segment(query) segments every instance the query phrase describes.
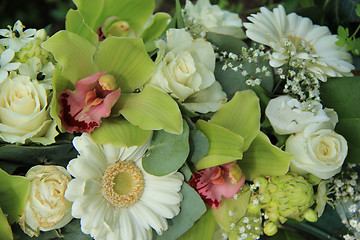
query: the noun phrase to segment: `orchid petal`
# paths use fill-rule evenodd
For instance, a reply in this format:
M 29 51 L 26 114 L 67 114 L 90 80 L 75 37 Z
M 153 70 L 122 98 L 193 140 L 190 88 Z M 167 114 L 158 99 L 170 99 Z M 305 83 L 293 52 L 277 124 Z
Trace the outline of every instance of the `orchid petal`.
M 60 31 L 54 35 L 41 45 L 42 47 L 51 52 L 52 52 L 57 62 L 63 67 L 62 74 L 73 83 L 79 80 L 89 76 L 98 71 L 93 61 L 93 57 L 97 48 L 84 38 L 74 33 L 67 31 Z
M 112 75 L 116 78 L 118 86 L 121 87 L 122 92 L 132 92 L 136 89 L 144 85 L 151 77 L 155 69 L 155 65 L 147 53 L 143 43 L 141 39 L 129 38 L 109 37 L 100 43 L 98 50 L 95 56 L 95 62 L 99 70 L 104 71 Z

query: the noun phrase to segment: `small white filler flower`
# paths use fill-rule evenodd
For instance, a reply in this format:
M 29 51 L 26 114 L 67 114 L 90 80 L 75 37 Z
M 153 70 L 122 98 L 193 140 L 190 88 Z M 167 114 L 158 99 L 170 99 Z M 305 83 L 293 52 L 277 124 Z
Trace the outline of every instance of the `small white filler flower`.
M 21 22 L 19 19 L 14 25 L 13 28 L 10 26 L 7 27 L 10 29 L 0 29 L 0 36 L 5 37 L 1 39 L 0 40 L 0 45 L 4 46 L 8 46 L 8 47 L 16 52 L 20 50 L 20 48 L 26 44 L 30 41 L 34 39 L 34 34 L 36 33 L 36 29 L 28 29 L 24 31 L 23 30 L 25 27 Z
M 183 180 L 183 175 L 177 172 L 161 177 L 154 176 L 145 172 L 142 167 L 142 158 L 150 142 L 138 147 L 134 146 L 129 148 L 113 146 L 109 144 L 105 145 L 98 145 L 93 142 L 88 134 L 84 133 L 81 137 L 74 137 L 73 144 L 79 153 L 78 157 L 70 161 L 67 167 L 68 171 L 75 178 L 68 184 L 68 188 L 65 193 L 65 198 L 73 202 L 72 211 L 73 218 L 81 218 L 81 230 L 96 239 L 112 239 L 117 240 L 140 239 L 152 239 L 152 227 L 159 235 L 168 228 L 167 219 L 171 219 L 179 213 L 179 208 L 182 197 L 180 191 Z
M 254 14 L 247 18 L 253 23 L 248 22 L 243 24 L 247 30 L 246 35 L 251 39 L 255 41 L 268 46 L 272 48 L 272 53 L 270 57 L 270 65 L 273 67 L 279 67 L 287 63 L 292 66 L 304 69 L 313 74 L 320 80 L 325 82 L 328 77 L 351 76 L 351 70 L 355 69 L 351 62 L 351 56 L 345 49 L 338 46 L 335 43 L 337 39 L 336 35 L 332 35 L 328 28 L 324 26 L 314 25 L 311 20 L 293 13 L 287 15 L 283 6 L 280 5 L 272 11 L 264 7 L 260 8 L 260 13 Z

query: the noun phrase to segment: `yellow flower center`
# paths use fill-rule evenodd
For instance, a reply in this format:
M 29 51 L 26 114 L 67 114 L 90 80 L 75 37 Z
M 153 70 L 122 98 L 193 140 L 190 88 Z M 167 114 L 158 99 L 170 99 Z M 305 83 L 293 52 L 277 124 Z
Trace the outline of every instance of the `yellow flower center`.
M 300 48 L 308 49 L 311 53 L 315 53 L 314 50 L 314 48 L 310 43 L 299 37 L 294 36 L 290 35 L 289 35 L 284 38 L 286 38 L 293 43 L 295 47 L 299 49 Z
M 109 165 L 105 171 L 102 180 L 102 193 L 104 197 L 113 207 L 118 208 L 125 208 L 130 206 L 137 202 L 141 196 L 143 191 L 144 185 L 143 177 L 141 172 L 139 168 L 137 168 L 133 162 L 123 161 L 119 161 L 119 162 Z

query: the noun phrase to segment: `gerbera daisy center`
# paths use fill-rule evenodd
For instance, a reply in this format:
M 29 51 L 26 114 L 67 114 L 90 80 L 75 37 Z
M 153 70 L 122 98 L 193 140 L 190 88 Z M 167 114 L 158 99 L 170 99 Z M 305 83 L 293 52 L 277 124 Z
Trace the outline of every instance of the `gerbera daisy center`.
M 310 53 L 315 53 L 314 50 L 314 48 L 310 43 L 299 37 L 294 36 L 290 35 L 286 36 L 285 37 L 286 41 L 288 41 L 292 43 L 297 49 L 297 50 L 304 51 Z M 286 42 L 285 43 L 286 45 Z
M 109 165 L 105 171 L 101 182 L 102 184 L 102 193 L 105 199 L 110 202 L 113 207 L 118 208 L 124 208 L 132 205 L 138 201 L 143 191 L 144 185 L 143 176 L 139 168 L 136 167 L 134 163 L 126 161 L 120 162 Z

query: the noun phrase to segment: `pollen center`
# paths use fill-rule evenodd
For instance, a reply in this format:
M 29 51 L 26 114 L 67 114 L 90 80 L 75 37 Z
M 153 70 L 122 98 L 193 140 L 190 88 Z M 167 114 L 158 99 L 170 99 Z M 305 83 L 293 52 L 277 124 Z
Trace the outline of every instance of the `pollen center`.
M 142 174 L 139 168 L 137 168 L 133 162 L 123 161 L 124 162 L 119 161 L 119 162 L 109 165 L 105 171 L 102 180 L 102 193 L 104 197 L 113 207 L 118 208 L 125 208 L 137 202 L 141 196 L 144 187 L 144 183 Z

